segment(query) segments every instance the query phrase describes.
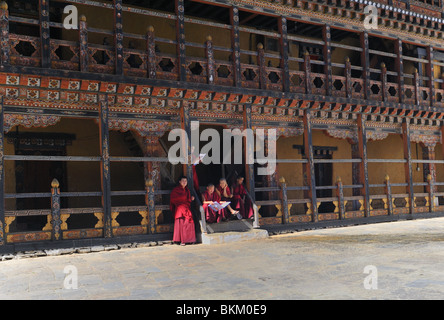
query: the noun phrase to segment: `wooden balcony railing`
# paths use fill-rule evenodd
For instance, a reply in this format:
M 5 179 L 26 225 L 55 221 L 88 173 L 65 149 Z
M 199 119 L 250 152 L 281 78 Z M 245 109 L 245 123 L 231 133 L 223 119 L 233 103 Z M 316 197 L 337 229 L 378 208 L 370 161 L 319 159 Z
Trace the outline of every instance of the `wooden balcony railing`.
M 61 198 L 92 197 L 102 197 L 102 192 L 61 192 L 58 181 L 54 179 L 47 193 L 34 193 L 6 194 L 5 199 L 30 198 L 48 198 L 50 205 L 48 209 L 34 210 L 10 210 L 5 212 L 5 238 L 7 243 L 15 243 L 41 241 L 54 241 L 104 237 L 105 233 L 110 233 L 114 236 L 122 236 L 165 233 L 173 231 L 173 224 L 172 217 L 167 200 L 159 200 L 159 196 L 169 196 L 170 190 L 154 190 L 152 181 L 147 181 L 145 190 L 137 191 L 112 191 L 111 196 L 144 196 L 147 204 L 136 206 L 112 207 L 110 225 L 104 224 L 104 211 L 102 207 L 80 208 L 62 208 L 61 203 Z M 409 193 L 393 193 L 392 188 L 407 187 L 408 183 L 392 183 L 388 175 L 381 184 L 369 184 L 370 188 L 376 190 L 369 195 L 369 212 L 366 212 L 364 204 L 365 196 L 344 196 L 344 189 L 361 189 L 363 185 L 344 185 L 339 176 L 334 186 L 317 186 L 315 190 L 332 190 L 332 197 L 320 197 L 316 199 L 317 209 L 324 203 L 329 204 L 330 211 L 319 213 L 313 210 L 310 198 L 302 197 L 294 198 L 288 194 L 295 191 L 305 192 L 310 188 L 306 186 L 288 186 L 286 180 L 282 177 L 279 181 L 279 187 L 265 187 L 255 188 L 255 194 L 272 194 L 275 198 L 270 197 L 266 200 L 255 200 L 255 227 L 270 225 L 295 224 L 374 217 L 378 216 L 397 217 L 425 214 L 444 211 L 444 192 L 436 191 L 443 183 L 434 182 L 429 174 L 426 182 L 413 183 L 413 186 L 425 188 L 425 192 L 415 192 L 411 202 Z M 47 223 L 39 230 L 15 231 L 10 227 L 17 218 L 27 216 L 47 216 Z M 80 226 L 71 223 L 71 218 L 77 215 L 89 215 L 94 218 L 86 219 L 84 225 Z M 135 213 L 139 216 L 139 222 L 130 225 L 122 223 L 123 216 Z M 204 214 L 197 215 L 200 220 L 202 232 L 206 232 L 207 227 Z M 444 163 L 444 161 L 431 161 L 435 163 Z M 196 209 L 196 214 L 199 209 L 199 203 Z M 275 210 L 264 210 L 271 207 Z M 342 160 L 332 160 L 337 163 Z M 378 162 L 377 158 L 371 162 Z M 275 211 L 271 215 L 266 213 Z M 104 229 L 111 228 L 111 232 Z M 383 193 L 377 192 L 384 189 Z
M 240 86 L 246 88 L 344 98 L 364 99 L 392 104 L 400 103 L 425 107 L 435 106 L 444 107 L 442 96 L 444 85 L 443 79 L 435 79 L 434 70 L 444 64 L 434 59 L 434 48 L 426 46 L 427 58 L 417 58 L 402 54 L 402 50 L 396 53 L 389 53 L 372 49 L 367 46 L 359 47 L 337 43 L 330 40 L 332 29 L 327 25 L 323 27 L 323 40 L 312 39 L 296 35 L 287 34 L 286 19 L 279 20 L 280 33 L 264 31 L 233 25 L 209 24 L 213 27 L 235 30 L 272 37 L 280 41 L 279 53 L 272 53 L 265 50 L 263 45 L 259 44 L 256 50 L 238 49 L 238 33 L 232 32 L 232 47 L 228 48 L 214 45 L 212 37 L 208 36 L 204 43 L 181 41 L 156 37 L 154 27 L 148 27 L 145 35 L 123 33 L 123 37 L 128 38 L 130 44 L 117 53 L 116 44 L 109 40 L 116 32 L 89 27 L 85 17 L 81 16 L 77 42 L 50 38 L 48 47 L 42 42 L 43 36 L 35 37 L 9 33 L 9 22 L 18 22 L 36 26 L 41 23 L 37 20 L 14 17 L 10 17 L 6 7 L 0 10 L 0 20 L 3 28 L 0 37 L 2 45 L 1 65 L 43 68 L 47 56 L 50 62 L 48 67 L 56 70 L 79 71 L 114 75 L 121 67 L 122 73 L 126 76 L 199 83 L 221 86 Z M 346 56 L 343 61 L 331 61 L 331 50 L 341 48 L 360 53 L 365 64 L 370 55 L 395 60 L 395 66 L 380 65 L 368 68 L 358 65 L 353 65 Z M 306 45 L 322 46 L 324 51 L 324 60 L 313 59 L 309 54 L 301 53 L 297 56 L 291 56 L 288 51 L 289 40 Z M 199 49 L 204 53 L 201 57 L 186 56 L 183 49 L 179 55 L 170 53 L 181 47 Z M 408 62 L 423 66 L 422 74 L 418 74 L 418 69 L 411 74 L 405 73 L 402 66 Z M 88 43 L 89 33 L 104 36 L 103 44 Z M 132 45 L 133 41 L 144 41 L 145 48 L 136 48 Z M 229 57 L 228 61 L 215 59 L 216 53 L 223 54 Z M 164 52 L 158 49 L 158 44 L 172 49 Z M 63 28 L 62 24 L 51 22 L 52 28 Z M 167 15 L 168 19 L 176 20 L 182 17 L 176 15 Z M 192 19 L 190 23 L 204 23 L 196 19 Z M 239 15 L 238 11 L 230 9 L 233 15 Z M 365 31 L 360 38 L 368 37 Z M 402 41 L 397 39 L 397 44 L 402 45 Z M 361 73 L 360 77 L 352 76 Z
M 317 209 L 324 203 L 328 203 L 330 210 L 325 210 L 321 213 L 314 211 L 311 204 L 311 198 L 292 198 L 288 193 L 294 191 L 306 192 L 309 187 L 289 187 L 283 176 L 279 181 L 279 187 L 266 187 L 256 188 L 255 192 L 259 194 L 275 194 L 277 198 L 256 201 L 259 211 L 260 226 L 271 225 L 305 223 L 327 221 L 333 221 L 380 216 L 395 217 L 426 214 L 444 210 L 444 192 L 437 192 L 437 187 L 444 185 L 444 183 L 435 183 L 429 174 L 426 182 L 412 183 L 416 187 L 424 187 L 427 192 L 413 192 L 413 201 L 409 202 L 409 193 L 392 193 L 392 187 L 407 187 L 408 183 L 391 183 L 388 174 L 382 184 L 370 184 L 369 187 L 377 191 L 369 194 L 369 212 L 365 208 L 365 196 L 344 196 L 344 189 L 361 189 L 364 185 L 344 185 L 339 176 L 334 186 L 317 186 L 315 190 L 332 190 L 332 197 L 316 198 Z M 382 189 L 384 193 L 375 193 Z M 274 210 L 264 210 L 270 207 Z M 409 207 L 412 202 L 414 207 Z M 268 212 L 274 212 L 271 216 Z

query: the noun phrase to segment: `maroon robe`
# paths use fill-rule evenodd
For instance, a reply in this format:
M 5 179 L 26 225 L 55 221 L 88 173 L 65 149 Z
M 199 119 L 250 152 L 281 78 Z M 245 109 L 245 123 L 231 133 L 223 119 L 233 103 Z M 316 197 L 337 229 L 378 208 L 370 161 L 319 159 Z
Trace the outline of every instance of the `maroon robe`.
M 195 190 L 199 195 L 200 193 L 200 189 L 198 177 L 196 169 L 196 166 L 194 165 L 192 166 L 193 174 L 193 186 Z
M 213 223 L 217 222 L 218 223 L 222 221 L 223 215 L 223 210 L 218 210 L 216 211 L 209 207 L 209 204 L 207 204 L 203 203 L 203 207 L 205 212 L 206 217 L 206 221 L 209 223 Z M 210 195 L 208 191 L 204 191 L 206 192 L 203 195 L 203 201 L 209 201 L 218 202 L 220 201 L 220 197 L 216 191 L 215 191 Z
M 224 190 L 223 190 L 221 186 L 217 186 L 215 192 L 220 196 L 220 200 L 222 201 L 226 201 L 230 202 L 233 200 L 229 197 L 231 194 L 231 192 L 229 187 L 228 186 L 224 188 Z M 232 215 L 228 208 L 227 207 L 220 211 L 223 211 L 222 215 L 224 219 L 229 219 Z M 224 196 L 224 192 L 225 190 L 226 192 L 227 197 Z
M 171 211 L 174 215 L 175 222 L 174 227 L 173 242 L 188 243 L 192 243 L 196 242 L 195 227 L 193 218 L 191 210 L 191 196 L 188 187 L 183 188 L 183 187 L 179 185 L 172 190 L 170 197 L 170 207 Z
M 243 184 L 238 184 L 238 183 L 233 186 L 233 196 L 231 206 L 234 210 L 238 210 L 241 215 L 244 219 L 251 218 L 254 214 L 253 207 L 247 195 L 246 189 L 245 188 Z

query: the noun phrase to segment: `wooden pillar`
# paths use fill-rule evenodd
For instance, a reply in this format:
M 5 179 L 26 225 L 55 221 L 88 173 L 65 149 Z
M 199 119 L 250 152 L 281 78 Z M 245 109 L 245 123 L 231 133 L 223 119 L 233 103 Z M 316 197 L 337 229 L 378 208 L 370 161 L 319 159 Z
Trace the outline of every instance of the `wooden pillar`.
M 361 180 L 362 175 L 361 174 L 361 167 L 362 169 L 361 163 L 352 162 L 352 184 L 355 185 L 362 185 L 363 183 Z M 356 141 L 352 141 L 351 145 L 351 149 L 352 159 L 362 159 L 361 156 L 359 148 L 359 143 L 357 139 Z M 361 190 L 363 189 L 353 188 L 352 191 L 352 195 L 355 196 L 360 196 L 361 194 Z M 361 206 L 359 202 L 360 201 L 355 200 L 352 202 L 353 206 L 353 210 L 359 210 L 360 206 Z
M 216 72 L 215 67 L 214 50 L 213 46 L 212 37 L 209 35 L 206 40 L 205 45 L 205 53 L 207 61 L 207 83 L 210 84 L 214 84 L 215 80 Z
M 444 81 L 442 83 L 441 81 L 440 88 L 442 90 L 444 90 Z M 441 80 L 444 80 L 444 76 L 444 72 L 442 73 L 441 74 Z
M 433 61 L 434 51 L 432 46 L 428 46 L 427 49 L 427 56 L 428 62 L 426 71 L 427 73 L 427 77 L 429 78 L 428 82 L 429 90 L 429 96 L 430 106 L 434 107 L 435 101 L 435 89 L 434 82 L 435 84 L 434 77 L 434 68 Z
M 309 189 L 308 194 L 311 200 L 312 216 L 312 222 L 318 222 L 318 213 L 317 202 L 316 189 L 315 170 L 313 150 L 312 137 L 311 117 L 310 110 L 306 110 L 304 113 L 304 120 L 303 118 L 304 126 L 304 147 L 305 155 L 308 161 L 307 161 L 306 165 L 307 181 Z
M 186 50 L 185 37 L 184 4 L 184 0 L 175 0 L 175 11 L 177 17 L 176 22 L 176 26 L 177 56 L 177 60 L 179 75 L 179 81 L 186 81 Z
M 255 193 L 254 188 L 255 188 L 254 165 L 254 150 L 253 141 L 248 141 L 245 136 L 243 143 L 244 148 L 245 160 L 246 185 L 249 192 L 254 202 L 255 200 Z M 243 130 L 252 130 L 252 120 L 251 109 L 252 109 L 250 104 L 245 104 L 243 110 Z
M 143 151 L 144 153 L 144 157 L 157 158 L 164 156 L 164 152 L 159 141 L 160 137 L 156 135 L 149 135 L 144 137 L 143 138 L 143 142 L 144 146 Z M 155 190 L 161 190 L 161 174 L 160 169 L 162 163 L 158 162 L 148 161 L 150 162 L 145 162 L 144 170 L 145 180 L 148 181 L 152 179 Z
M 115 27 L 114 32 L 114 36 L 115 58 L 115 75 L 123 75 L 124 48 L 123 47 L 123 19 L 122 15 L 123 11 L 122 4 L 122 0 L 114 0 L 114 23 Z
M 324 44 L 323 48 L 324 56 L 324 71 L 326 78 L 326 85 L 325 83 L 326 91 L 327 95 L 330 96 L 332 95 L 332 60 L 331 55 L 332 51 L 331 46 L 331 29 L 329 25 L 324 25 L 323 30 L 323 38 Z
M 182 150 L 185 150 L 185 154 L 186 162 L 183 166 L 183 173 L 187 178 L 188 182 L 188 186 L 192 194 L 194 189 L 192 164 L 190 160 L 191 160 L 191 124 L 189 111 L 189 106 L 187 102 L 182 102 L 180 111 L 181 123 L 181 128 L 186 136 L 187 137 L 182 137 Z
M 437 186 L 435 185 L 436 181 L 436 164 L 434 163 L 424 163 L 423 168 L 424 183 L 428 181 L 427 178 L 429 174 L 431 179 L 434 190 L 432 191 L 437 192 Z M 436 160 L 435 151 L 435 145 L 433 144 L 429 144 L 431 145 L 427 145 L 421 146 L 422 150 L 423 159 L 426 160 L 432 160 L 432 161 Z
M 289 63 L 288 65 L 289 57 L 289 46 L 288 42 L 287 23 L 287 19 L 283 16 L 278 19 L 278 23 L 279 31 L 281 35 L 280 42 L 280 48 L 281 54 L 280 67 L 282 71 L 282 76 L 283 92 L 290 92 L 290 86 Z
M 5 217 L 5 195 L 4 197 L 5 189 L 5 174 L 4 169 L 5 171 L 4 154 L 4 106 L 3 104 L 4 100 L 4 96 L 0 96 L 0 245 L 4 245 L 6 242 Z
M 9 35 L 9 15 L 8 6 L 6 2 L 2 1 L 0 4 L 0 65 L 3 69 L 3 67 L 9 65 L 10 48 Z
M 284 177 L 279 178 L 280 186 L 280 195 L 282 210 L 282 223 L 285 224 L 289 223 L 289 211 L 287 193 L 287 187 L 286 182 Z
M 304 64 L 303 62 L 305 77 L 305 93 L 308 94 L 312 94 L 312 90 L 311 71 L 311 67 L 310 56 L 308 51 L 305 51 L 304 54 Z
M 101 171 L 102 204 L 104 221 L 104 236 L 108 238 L 112 237 L 112 228 L 111 205 L 111 191 L 110 174 L 109 137 L 109 119 L 108 96 L 109 95 L 99 94 L 99 121 L 100 143 L 100 150 L 102 159 L 100 163 Z
M 382 97 L 382 101 L 386 102 L 388 97 L 387 84 L 387 69 L 385 63 L 381 63 L 381 75 L 380 73 L 381 79 L 380 77 L 381 85 Z
M 411 156 L 410 133 L 410 127 L 409 120 L 406 118 L 402 124 L 402 134 L 404 150 L 404 159 L 406 160 L 405 167 L 405 176 L 407 185 L 406 189 L 409 197 L 409 203 L 410 213 L 413 214 L 414 212 L 414 201 L 413 178 L 412 167 Z
M 266 90 L 267 88 L 267 73 L 265 67 L 265 56 L 264 47 L 262 43 L 257 44 L 257 63 L 259 67 L 259 81 L 260 89 Z
M 419 105 L 420 100 L 420 91 L 419 86 L 420 88 L 420 83 L 418 69 L 415 68 L 413 76 L 414 76 L 414 93 L 415 105 Z
M 151 235 L 152 234 L 156 233 L 156 223 L 155 206 L 154 185 L 154 184 L 153 180 L 146 180 L 145 186 L 146 190 L 145 201 L 147 207 L 148 213 L 149 223 L 149 227 L 148 231 Z
M 369 185 L 368 170 L 367 144 L 367 138 L 364 115 L 358 114 L 357 120 L 358 130 L 358 139 L 359 155 L 361 159 L 359 174 L 360 174 L 360 181 L 363 186 L 361 190 L 361 194 L 364 198 L 364 213 L 365 217 L 368 217 L 370 213 Z
M 388 214 L 389 216 L 393 215 L 393 201 L 391 189 L 391 185 L 389 175 L 386 175 L 385 178 L 385 190 L 387 197 L 387 208 Z
M 89 57 L 88 48 L 88 36 L 87 23 L 86 16 L 82 15 L 80 18 L 79 25 L 79 59 L 80 71 L 83 72 L 88 72 L 88 61 Z
M 274 137 L 270 136 L 268 130 L 264 130 L 264 140 L 263 144 L 264 148 L 264 155 L 269 159 L 277 159 L 276 148 L 270 148 L 270 141 L 272 141 L 273 145 L 276 146 L 278 137 L 276 134 Z M 275 170 L 272 174 L 262 175 L 262 180 L 263 186 L 268 187 L 275 188 L 273 187 L 278 187 L 278 173 L 278 168 L 279 164 L 277 162 Z M 263 199 L 270 200 L 275 200 L 278 196 L 277 192 L 273 191 L 269 191 L 262 193 L 265 195 Z M 273 207 L 271 206 L 266 206 L 261 210 L 265 213 L 271 214 Z
M 426 176 L 427 184 L 428 182 L 426 190 L 429 195 L 429 212 L 431 212 L 431 213 L 435 211 L 435 193 L 436 191 L 434 190 L 436 186 L 434 185 L 435 183 L 433 180 L 431 173 Z
M 53 179 L 51 183 L 51 210 L 52 236 L 52 240 L 62 240 L 62 234 L 61 225 L 62 223 L 60 213 L 60 190 L 59 183 L 57 179 Z
M 50 45 L 50 29 L 49 22 L 50 24 L 49 9 L 49 0 L 39 0 L 40 24 L 40 30 L 41 52 L 41 68 L 51 68 Z
M 440 126 L 441 140 L 441 150 L 444 155 L 444 126 L 442 125 Z M 444 165 L 441 165 L 440 167 L 441 171 L 442 169 L 444 166 Z
M 353 88 L 353 84 L 351 78 L 351 63 L 349 57 L 346 57 L 345 62 L 344 77 L 345 75 L 346 81 L 345 85 L 346 91 L 346 98 L 350 99 L 352 98 Z
M 360 34 L 360 37 L 361 47 L 363 51 L 361 54 L 361 65 L 363 69 L 362 77 L 364 86 L 363 84 L 364 99 L 369 99 L 370 97 L 370 68 L 369 53 L 368 32 L 365 31 Z
M 150 25 L 147 29 L 146 40 L 146 47 L 147 53 L 146 51 L 147 65 L 147 74 L 148 78 L 153 79 L 157 78 L 156 77 L 157 73 L 156 68 L 157 70 L 157 60 L 155 46 L 155 38 L 154 27 Z
M 336 195 L 338 199 L 339 219 L 342 220 L 345 218 L 345 207 L 344 198 L 343 185 L 342 181 L 340 177 L 339 176 L 336 182 L 337 187 L 336 191 Z
M 395 63 L 396 72 L 397 72 L 398 91 L 399 103 L 403 103 L 404 101 L 404 77 L 403 58 L 403 54 L 402 41 L 398 39 L 395 42 L 394 49 L 395 47 L 395 53 L 397 56 Z
M 232 6 L 230 9 L 230 20 L 232 28 L 231 29 L 232 56 L 232 61 L 233 65 L 232 70 L 234 78 L 234 87 L 240 87 L 242 79 L 241 76 L 241 72 L 240 49 L 240 44 L 239 21 L 239 11 L 237 6 Z

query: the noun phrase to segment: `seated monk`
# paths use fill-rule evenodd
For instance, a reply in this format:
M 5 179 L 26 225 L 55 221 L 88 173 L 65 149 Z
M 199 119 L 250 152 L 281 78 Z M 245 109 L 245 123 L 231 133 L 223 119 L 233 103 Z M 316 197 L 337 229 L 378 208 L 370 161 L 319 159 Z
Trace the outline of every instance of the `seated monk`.
M 170 198 L 170 208 L 175 220 L 174 227 L 173 242 L 179 243 L 182 245 L 189 243 L 196 243 L 195 226 L 191 209 L 191 202 L 195 199 L 191 195 L 189 190 L 187 186 L 187 178 L 183 176 L 179 181 L 179 185 L 174 188 L 171 193 Z
M 220 197 L 216 191 L 215 193 L 215 187 L 213 184 L 209 184 L 207 187 L 206 191 L 202 194 L 203 200 L 203 206 L 205 213 L 206 217 L 206 221 L 209 223 L 222 222 L 223 210 L 215 210 L 210 207 L 214 202 L 220 202 Z
M 233 193 L 232 204 L 231 202 L 232 207 L 239 211 L 240 215 L 245 219 L 249 219 L 253 217 L 254 213 L 252 204 L 247 195 L 246 189 L 243 184 L 244 178 L 241 176 L 236 179 L 236 184 L 232 187 Z
M 225 178 L 221 178 L 220 181 L 219 185 L 216 189 L 216 191 L 220 197 L 221 200 L 220 203 L 225 203 L 223 202 L 231 201 L 233 196 L 232 196 L 230 188 L 228 186 L 227 182 Z M 237 215 L 238 220 L 243 218 L 239 215 L 239 211 L 232 209 L 231 205 L 229 205 L 224 209 L 223 210 L 223 217 L 224 219 L 228 219 L 232 216 L 229 215 Z

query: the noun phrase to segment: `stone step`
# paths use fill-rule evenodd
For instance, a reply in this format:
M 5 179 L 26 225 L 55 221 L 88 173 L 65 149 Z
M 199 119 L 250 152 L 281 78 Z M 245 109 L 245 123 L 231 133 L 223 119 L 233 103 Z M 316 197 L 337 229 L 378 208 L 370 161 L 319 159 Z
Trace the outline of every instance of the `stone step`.
M 207 224 L 207 232 L 211 234 L 213 233 L 234 232 L 239 232 L 248 231 L 252 229 L 253 229 L 253 220 L 249 219 L 243 219 L 241 220 L 234 220 L 217 223 L 209 224 Z
M 233 231 L 217 233 L 207 233 L 201 235 L 202 239 L 201 240 L 202 244 L 210 245 L 215 244 L 220 244 L 237 242 L 251 240 L 263 239 L 268 237 L 268 231 L 263 229 L 251 229 L 247 231 L 243 231 L 233 232 Z

